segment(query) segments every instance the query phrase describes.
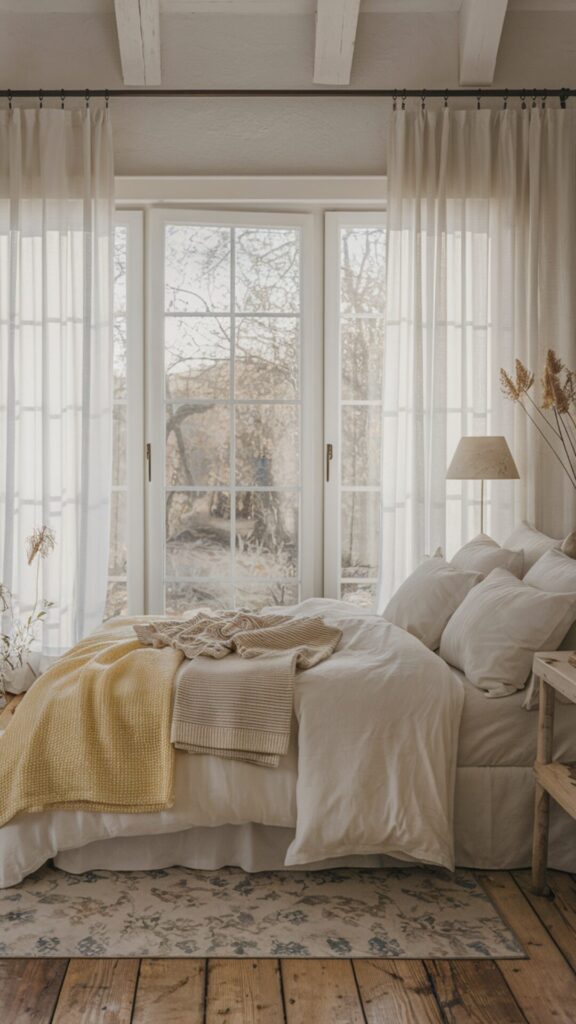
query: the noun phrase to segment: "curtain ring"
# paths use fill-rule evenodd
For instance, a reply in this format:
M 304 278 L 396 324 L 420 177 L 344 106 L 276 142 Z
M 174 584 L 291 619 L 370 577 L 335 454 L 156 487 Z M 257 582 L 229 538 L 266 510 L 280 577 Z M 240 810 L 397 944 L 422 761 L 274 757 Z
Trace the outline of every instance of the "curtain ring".
M 422 90 L 421 99 L 421 112 L 424 113 L 426 109 L 426 90 L 424 89 Z
M 444 95 L 444 109 L 448 109 L 448 89 L 446 89 Z
M 403 90 L 401 106 L 402 111 L 405 111 L 406 107 L 406 100 L 407 96 L 406 89 Z
M 12 102 L 12 91 L 9 89 L 7 94 L 8 98 L 8 109 L 11 111 L 13 109 Z
M 526 90 L 524 89 L 522 90 L 521 99 L 521 108 L 522 110 L 526 110 Z
M 505 112 L 508 108 L 508 90 L 506 89 L 504 90 L 503 99 L 503 109 Z
M 61 108 L 63 110 L 64 110 L 65 104 L 65 92 L 63 88 L 62 88 L 60 92 Z
M 477 108 L 475 109 L 480 110 L 481 108 L 481 89 L 478 89 L 477 94 Z
M 109 92 L 106 88 L 105 93 L 105 107 L 107 111 L 109 108 Z M 394 109 L 396 109 L 395 105 L 396 101 L 394 97 Z
M 85 106 L 87 111 L 89 110 L 90 102 L 90 93 L 89 89 L 85 89 Z
M 537 91 L 534 87 L 532 98 L 532 109 L 536 109 L 537 103 Z
M 43 90 L 41 89 L 40 88 L 38 96 L 39 100 L 39 109 L 43 109 Z
M 547 97 L 547 91 L 548 90 L 544 89 L 541 98 L 541 108 L 542 110 L 546 109 Z

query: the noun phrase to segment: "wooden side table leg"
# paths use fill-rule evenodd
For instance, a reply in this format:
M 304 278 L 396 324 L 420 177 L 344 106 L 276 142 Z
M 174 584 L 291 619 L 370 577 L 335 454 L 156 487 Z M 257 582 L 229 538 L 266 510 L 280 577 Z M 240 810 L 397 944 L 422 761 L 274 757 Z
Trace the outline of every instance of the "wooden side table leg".
M 546 870 L 548 847 L 550 807 L 550 795 L 536 782 L 535 793 L 535 806 L 533 839 L 532 884 L 534 891 L 541 895 L 548 891 L 546 884 Z M 552 758 L 555 698 L 554 689 L 541 678 L 540 683 L 540 700 L 537 747 L 537 763 L 548 764 Z
M 548 844 L 550 800 L 548 793 L 536 782 L 535 793 L 535 804 L 532 861 L 532 887 L 535 894 L 545 895 L 549 891 L 546 882 L 546 871 Z

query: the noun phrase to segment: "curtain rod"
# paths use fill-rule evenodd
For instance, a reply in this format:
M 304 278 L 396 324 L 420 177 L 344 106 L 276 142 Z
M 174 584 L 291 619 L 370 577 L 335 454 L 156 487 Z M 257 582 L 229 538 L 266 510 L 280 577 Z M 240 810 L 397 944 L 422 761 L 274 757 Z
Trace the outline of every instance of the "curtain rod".
M 185 89 L 157 88 L 97 89 L 0 89 L 0 97 L 10 100 L 20 98 L 34 98 L 38 99 L 57 98 L 63 102 L 68 98 L 83 98 L 88 102 L 93 98 L 102 98 L 107 101 L 113 98 L 278 98 L 321 97 L 361 98 L 365 97 L 402 99 L 409 98 L 440 98 L 446 99 L 461 97 L 480 99 L 485 98 L 520 98 L 524 100 L 539 98 L 558 98 L 564 106 L 567 99 L 576 95 L 576 88 L 514 88 L 502 89 L 480 88 L 445 89 L 341 89 Z

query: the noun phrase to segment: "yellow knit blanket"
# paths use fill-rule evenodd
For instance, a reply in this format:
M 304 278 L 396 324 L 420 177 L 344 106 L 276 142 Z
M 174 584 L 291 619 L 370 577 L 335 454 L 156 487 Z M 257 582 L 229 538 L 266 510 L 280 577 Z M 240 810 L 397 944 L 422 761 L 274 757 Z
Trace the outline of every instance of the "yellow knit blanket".
M 142 648 L 131 627 L 142 619 L 122 619 L 80 642 L 38 679 L 22 701 L 5 732 L 0 737 L 0 827 L 20 812 L 58 808 L 123 813 L 155 812 L 173 805 L 174 750 L 170 742 L 172 683 L 184 654 L 171 648 Z

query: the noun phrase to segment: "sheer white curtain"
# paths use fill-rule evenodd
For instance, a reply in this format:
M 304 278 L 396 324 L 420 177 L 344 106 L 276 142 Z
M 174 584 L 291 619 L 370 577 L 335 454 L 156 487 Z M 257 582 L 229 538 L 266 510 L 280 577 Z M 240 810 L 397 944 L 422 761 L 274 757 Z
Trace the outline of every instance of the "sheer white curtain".
M 501 541 L 521 516 L 557 536 L 576 527 L 575 497 L 521 411 L 500 394 L 499 367 L 513 368 L 517 356 L 538 374 L 549 346 L 576 366 L 576 118 L 572 110 L 537 110 L 396 112 L 392 118 L 388 144 L 388 205 L 387 316 L 384 368 L 383 460 L 380 606 L 423 556 L 442 544 L 449 554 L 479 530 L 479 484 L 445 480 L 446 466 L 462 434 L 505 434 L 517 463 L 522 480 L 487 484 L 487 532 Z
M 39 597 L 55 602 L 41 635 L 42 649 L 49 654 L 72 644 L 101 621 L 105 599 L 108 554 L 112 409 L 111 258 L 113 222 L 113 167 L 111 129 L 107 111 L 17 110 L 0 113 L 0 579 L 15 595 L 20 612 L 32 608 L 35 600 L 35 573 L 26 565 L 25 540 L 34 527 L 47 524 L 56 535 L 56 550 L 42 566 Z

